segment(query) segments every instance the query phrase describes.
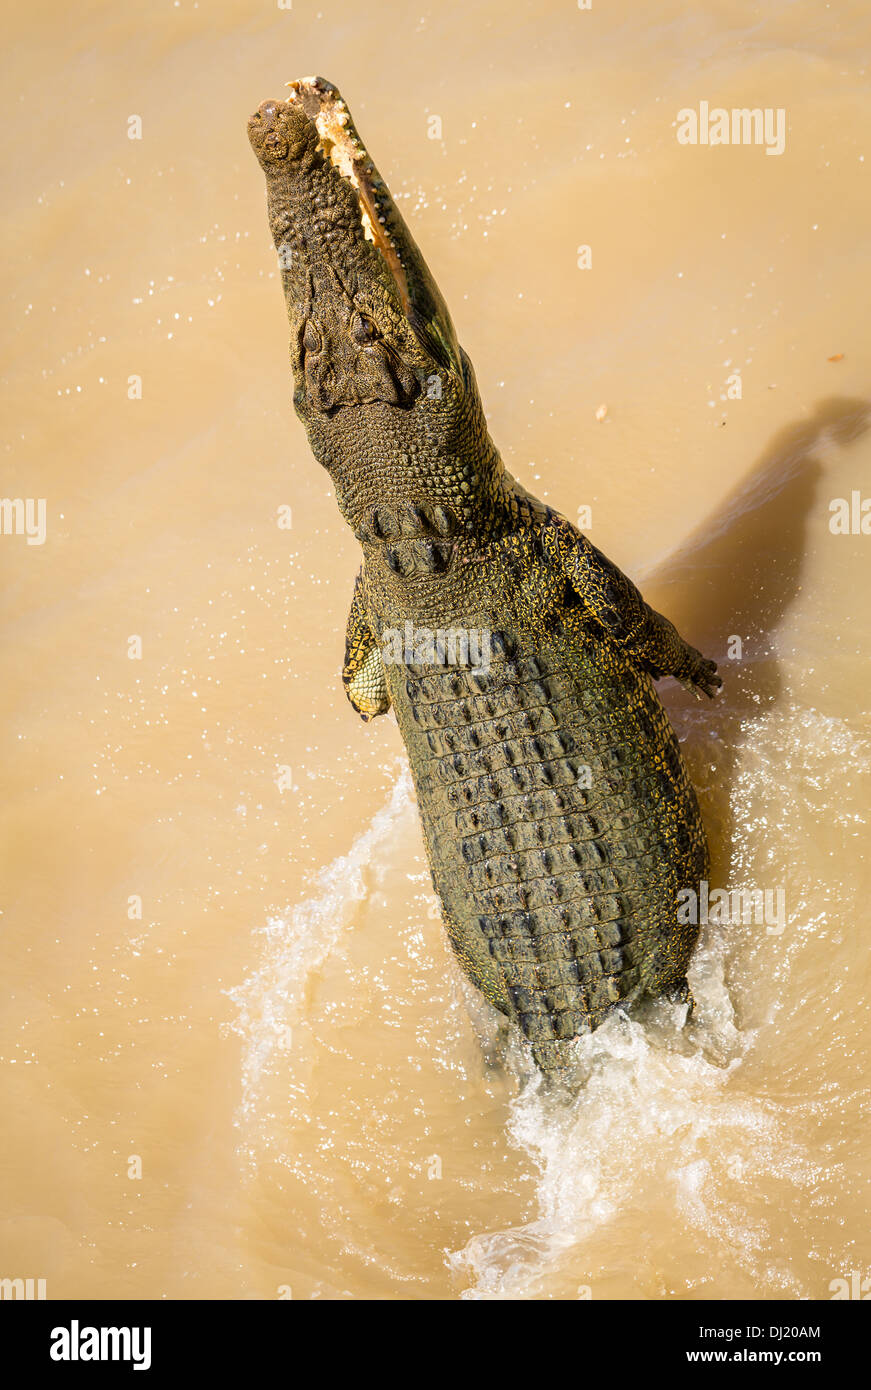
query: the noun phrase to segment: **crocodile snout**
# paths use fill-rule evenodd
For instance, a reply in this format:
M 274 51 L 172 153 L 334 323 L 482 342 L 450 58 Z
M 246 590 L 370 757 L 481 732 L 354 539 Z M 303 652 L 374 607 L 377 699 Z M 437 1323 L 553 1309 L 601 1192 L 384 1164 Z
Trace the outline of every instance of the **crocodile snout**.
M 248 133 L 250 142 L 261 163 L 265 165 L 273 164 L 285 160 L 289 155 L 301 153 L 307 121 L 300 109 L 279 100 L 270 99 L 261 103 L 257 110 L 248 120 Z
M 295 278 L 285 280 L 295 295 L 303 288 L 302 269 L 317 262 L 328 264 L 342 287 L 353 281 L 355 295 L 365 298 L 363 281 L 367 281 L 369 298 L 389 299 L 404 317 L 430 360 L 463 379 L 463 370 L 454 330 L 440 293 L 391 196 L 356 129 L 347 106 L 338 89 L 323 77 L 311 76 L 289 82 L 287 100 L 266 99 L 248 121 L 249 140 L 266 176 L 270 225 L 276 246 L 287 246 L 294 258 L 292 265 L 281 263 Z M 372 357 L 369 345 L 357 344 L 359 348 Z

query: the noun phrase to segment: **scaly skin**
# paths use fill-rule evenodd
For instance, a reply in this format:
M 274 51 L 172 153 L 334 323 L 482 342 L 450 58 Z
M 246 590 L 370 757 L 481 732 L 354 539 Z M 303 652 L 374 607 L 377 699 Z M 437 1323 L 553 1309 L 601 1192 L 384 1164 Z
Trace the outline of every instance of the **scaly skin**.
M 710 696 L 720 684 L 715 668 L 644 602 L 633 584 L 564 518 L 527 493 L 506 471 L 487 431 L 471 365 L 461 349 L 440 293 L 334 87 L 314 77 L 292 84 L 289 102 L 264 102 L 249 123 L 249 137 L 266 175 L 270 227 L 279 252 L 290 324 L 296 407 L 317 460 L 331 472 L 341 512 L 362 546 L 363 558 L 349 617 L 343 678 L 351 702 L 366 720 L 393 708 L 409 753 L 432 875 L 453 949 L 470 978 L 496 1007 L 519 1024 L 545 1071 L 564 1066 L 568 1041 L 598 1026 L 615 1006 L 674 991 L 688 998 L 685 974 L 698 929 L 677 922 L 677 894 L 707 874 L 707 848 L 698 808 L 674 734 L 651 681 L 667 674 Z M 412 632 L 450 630 L 493 635 L 489 670 L 473 657 L 437 666 L 425 647 L 385 660 L 408 623 Z

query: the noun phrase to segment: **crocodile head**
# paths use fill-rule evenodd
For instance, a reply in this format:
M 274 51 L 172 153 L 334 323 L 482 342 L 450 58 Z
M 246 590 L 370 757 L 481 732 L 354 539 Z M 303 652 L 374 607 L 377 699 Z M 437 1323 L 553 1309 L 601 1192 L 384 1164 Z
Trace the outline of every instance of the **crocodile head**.
M 279 256 L 290 323 L 295 408 L 307 430 L 314 454 L 336 479 L 342 503 L 368 437 L 395 451 L 397 468 L 419 444 L 436 439 L 450 453 L 452 435 L 469 437 L 469 416 L 481 412 L 472 370 L 458 344 L 447 308 L 419 250 L 359 136 L 339 91 L 320 77 L 292 81 L 287 101 L 265 100 L 248 122 L 249 139 L 266 176 L 270 227 Z M 381 486 L 390 482 L 396 470 L 381 468 Z

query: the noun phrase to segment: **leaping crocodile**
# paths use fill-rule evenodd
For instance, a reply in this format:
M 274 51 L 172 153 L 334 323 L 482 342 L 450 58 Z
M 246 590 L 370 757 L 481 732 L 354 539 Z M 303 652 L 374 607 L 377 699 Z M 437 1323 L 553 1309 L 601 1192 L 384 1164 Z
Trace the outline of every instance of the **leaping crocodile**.
M 393 708 L 408 752 L 432 875 L 451 945 L 467 975 L 497 1009 L 519 1024 L 545 1072 L 565 1066 L 570 1040 L 599 1026 L 614 1008 L 666 993 L 689 998 L 685 975 L 699 927 L 678 921 L 678 893 L 707 875 L 707 846 L 696 798 L 654 680 L 669 675 L 711 697 L 721 683 L 713 663 L 684 641 L 670 622 L 646 605 L 634 584 L 565 518 L 530 494 L 506 470 L 488 432 L 471 363 L 460 345 L 441 294 L 335 87 L 317 76 L 290 83 L 287 101 L 264 101 L 248 123 L 249 138 L 266 176 L 269 224 L 279 256 L 289 321 L 295 407 L 316 458 L 334 481 L 339 508 L 364 551 L 348 618 L 343 679 L 349 701 L 366 721 Z

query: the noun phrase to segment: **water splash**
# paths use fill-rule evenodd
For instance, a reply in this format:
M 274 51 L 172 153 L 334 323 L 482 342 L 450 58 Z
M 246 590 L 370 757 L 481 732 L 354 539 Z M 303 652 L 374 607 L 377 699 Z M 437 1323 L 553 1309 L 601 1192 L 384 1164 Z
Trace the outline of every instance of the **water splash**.
M 710 1156 L 740 1155 L 743 1181 L 790 1163 L 798 1180 L 812 1176 L 806 1160 L 784 1132 L 774 1106 L 729 1086 L 751 1036 L 736 1034 L 724 985 L 718 943 L 709 944 L 692 981 L 704 1027 L 680 1028 L 681 1007 L 657 1004 L 646 1021 L 617 1014 L 591 1036 L 576 1043 L 579 1087 L 570 1100 L 554 1098 L 536 1076 L 526 1075 L 511 1109 L 508 1138 L 528 1153 L 538 1169 L 538 1217 L 522 1227 L 479 1235 L 448 1256 L 449 1266 L 463 1283 L 462 1299 L 514 1299 L 546 1296 L 562 1257 L 654 1191 L 658 1208 L 671 1207 L 676 1221 L 716 1237 L 723 1251 L 740 1264 L 756 1267 L 765 1253 L 769 1230 L 734 1201 L 735 1183 L 722 1184 Z M 724 1066 L 720 1059 L 728 1042 L 736 1053 Z M 799 1289 L 789 1280 L 782 1295 L 798 1297 Z M 511 1063 L 519 1072 L 523 1063 L 512 1057 Z
M 837 805 L 836 781 L 867 758 L 867 742 L 842 722 L 796 706 L 746 722 L 730 808 L 735 819 L 730 868 L 738 883 L 789 873 L 790 925 L 782 937 L 751 936 L 712 926 L 704 931 L 688 974 L 697 1005 L 694 1020 L 684 1029 L 681 1008 L 659 1002 L 644 1017 L 615 1015 L 596 1033 L 575 1043 L 578 1089 L 568 1102 L 556 1100 L 527 1068 L 518 1049 L 507 1057 L 521 1088 L 511 1107 L 508 1138 L 529 1155 L 537 1170 L 537 1217 L 522 1227 L 479 1234 L 447 1258 L 467 1300 L 547 1297 L 562 1259 L 653 1192 L 659 1220 L 669 1210 L 677 1228 L 692 1231 L 773 1297 L 815 1296 L 771 1254 L 779 1216 L 741 1194 L 772 1182 L 788 1186 L 801 1203 L 823 1172 L 792 1133 L 800 1107 L 742 1091 L 739 1070 L 761 1031 L 738 1022 L 735 1000 L 749 996 L 761 1028 L 787 1005 L 789 972 L 826 919 L 824 887 L 803 868 L 802 842 L 820 834 L 821 808 Z M 726 986 L 738 963 L 742 987 Z M 855 833 L 855 812 L 842 828 Z M 777 835 L 765 835 L 769 820 Z
M 368 893 L 367 872 L 382 849 L 389 843 L 402 819 L 414 816 L 413 788 L 408 764 L 397 764 L 396 780 L 387 802 L 374 816 L 347 853 L 336 858 L 317 874 L 316 891 L 282 915 L 269 919 L 263 931 L 267 942 L 264 962 L 239 985 L 225 992 L 240 1010 L 230 1029 L 244 1039 L 242 1063 L 242 1099 L 236 1122 L 249 1129 L 258 1126 L 260 1087 L 276 1051 L 288 1049 L 290 1032 L 303 1015 L 308 982 L 338 946 L 353 917 L 354 908 L 366 899 Z

